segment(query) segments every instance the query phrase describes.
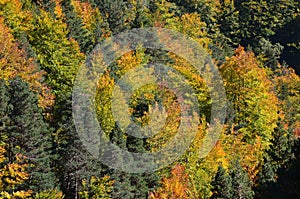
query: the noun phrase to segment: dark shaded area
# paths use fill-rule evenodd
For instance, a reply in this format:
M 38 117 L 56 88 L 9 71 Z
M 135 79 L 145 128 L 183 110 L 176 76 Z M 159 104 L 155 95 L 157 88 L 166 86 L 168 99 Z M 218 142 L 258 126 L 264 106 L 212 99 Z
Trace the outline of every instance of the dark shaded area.
M 289 66 L 293 67 L 298 75 L 300 75 L 300 61 L 299 63 L 300 55 L 300 44 L 298 44 L 298 49 L 295 47 L 290 45 L 293 44 L 297 45 L 297 42 L 300 42 L 300 15 L 296 18 L 285 26 L 280 30 L 273 36 L 272 35 L 271 39 L 273 42 L 277 42 L 284 46 L 284 49 L 281 56 L 280 60 L 281 62 L 286 61 Z
M 299 151 L 298 151 L 297 159 L 295 161 L 292 165 L 288 170 L 282 170 L 279 175 L 278 177 L 278 181 L 275 183 L 270 183 L 267 187 L 261 198 L 266 199 L 271 199 L 269 198 L 276 199 L 284 199 L 282 198 L 289 199 L 299 199 L 300 197 L 300 155 Z M 298 150 L 299 150 L 300 147 L 298 144 Z

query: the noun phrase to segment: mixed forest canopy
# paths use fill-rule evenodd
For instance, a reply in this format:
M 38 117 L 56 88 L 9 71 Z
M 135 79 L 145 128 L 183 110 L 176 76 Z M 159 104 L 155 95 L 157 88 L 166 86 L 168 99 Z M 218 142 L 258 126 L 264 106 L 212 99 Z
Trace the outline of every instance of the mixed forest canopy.
M 299 155 L 300 119 L 300 2 L 296 0 L 34 0 L 0 0 L 0 199 L 20 198 L 49 199 L 110 199 L 142 198 L 161 199 L 213 198 L 237 199 L 267 198 L 266 187 L 280 179 L 279 174 L 289 169 Z M 190 63 L 174 53 L 150 49 L 141 46 L 137 49 L 117 57 L 98 80 L 95 97 L 97 118 L 110 142 L 125 151 L 136 153 L 155 152 L 164 147 L 176 134 L 180 121 L 181 108 L 178 99 L 171 90 L 150 84 L 137 89 L 130 98 L 128 108 L 135 123 L 141 126 L 146 125 L 156 112 L 158 102 L 163 105 L 164 126 L 155 136 L 147 138 L 138 138 L 125 133 L 113 116 L 111 104 L 114 85 L 129 71 L 142 64 L 160 63 L 172 68 L 185 78 L 190 86 L 195 92 L 200 112 L 196 135 L 189 147 L 175 162 L 165 168 L 149 173 L 129 173 L 112 169 L 92 156 L 82 143 L 76 130 L 72 114 L 72 94 L 77 72 L 98 44 L 116 34 L 135 28 L 147 28 L 154 27 L 171 29 L 189 36 L 210 55 L 222 78 L 227 98 L 227 106 L 225 124 L 220 130 L 221 134 L 214 147 L 206 157 L 200 159 L 198 151 L 204 146 L 202 140 L 209 130 L 210 126 L 212 99 L 205 80 Z

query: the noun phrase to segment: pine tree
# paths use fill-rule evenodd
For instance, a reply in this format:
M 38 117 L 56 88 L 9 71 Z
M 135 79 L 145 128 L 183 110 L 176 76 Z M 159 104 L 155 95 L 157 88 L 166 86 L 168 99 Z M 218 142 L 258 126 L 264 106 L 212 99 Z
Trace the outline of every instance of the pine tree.
M 148 173 L 137 173 L 131 174 L 131 187 L 132 185 L 134 194 L 134 198 L 143 198 L 147 197 L 149 191 L 154 190 L 154 189 L 157 185 L 158 179 L 159 181 L 157 174 L 154 172 L 150 172 Z M 129 135 L 127 137 L 127 141 L 126 145 L 128 150 L 129 151 L 133 153 L 145 153 L 147 152 L 146 147 L 146 140 L 141 138 L 137 138 L 133 136 Z M 141 118 L 141 115 L 137 116 Z
M 119 0 L 112 0 L 114 1 L 108 0 L 94 0 L 94 2 L 98 7 L 103 16 L 107 16 L 107 21 L 109 25 L 109 27 L 112 32 L 116 34 L 122 32 L 122 31 L 130 29 L 130 24 L 134 21 L 135 17 L 135 12 L 133 8 L 132 10 L 132 6 L 129 1 Z
M 247 173 L 243 168 L 241 164 L 237 159 L 233 164 L 231 169 L 230 174 L 232 181 L 232 187 L 233 191 L 232 196 L 233 199 L 250 199 L 254 198 L 254 193 L 252 190 L 252 183 Z
M 6 128 L 6 132 L 8 136 L 8 143 L 9 149 L 12 153 L 10 155 L 9 160 L 12 161 L 15 155 L 20 153 L 28 157 L 28 161 L 30 164 L 29 170 L 30 178 L 28 181 L 27 186 L 34 191 L 38 191 L 55 188 L 55 178 L 50 166 L 51 162 L 51 151 L 50 132 L 47 124 L 44 122 L 41 110 L 38 106 L 38 99 L 36 94 L 30 90 L 28 83 L 23 82 L 20 78 L 17 77 L 10 81 L 8 91 L 10 100 L 9 101 L 9 105 L 10 109 L 8 113 L 9 120 L 9 124 Z
M 110 173 L 111 176 L 114 181 L 113 191 L 112 194 L 113 198 L 134 198 L 134 194 L 132 192 L 133 190 L 130 179 L 131 175 L 132 174 L 112 169 Z M 126 145 L 126 141 L 125 136 L 121 129 L 119 127 L 118 123 L 115 123 L 115 126 L 110 135 L 110 139 L 112 143 L 118 146 L 122 150 L 127 150 Z M 122 161 L 120 154 L 114 153 L 114 157 L 120 161 Z
M 7 126 L 9 122 L 8 111 L 9 99 L 9 95 L 7 89 L 6 82 L 4 79 L 0 79 L 0 141 L 0 145 L 6 142 L 7 142 L 8 138 L 6 130 Z
M 212 181 L 213 191 L 212 189 L 213 194 L 211 198 L 214 199 L 231 199 L 232 197 L 232 180 L 230 176 L 223 167 L 222 165 L 219 165 L 218 170 L 215 177 L 213 183 Z
M 147 182 L 146 178 L 147 174 L 132 173 L 130 178 L 131 182 L 131 186 L 133 187 L 134 198 L 143 198 L 147 197 L 148 193 L 148 189 Z M 145 153 L 146 151 L 144 147 L 144 143 L 143 139 L 134 137 L 129 135 L 128 135 L 127 139 L 127 143 L 126 143 L 128 151 L 129 151 L 132 153 Z
M 78 198 L 79 191 L 81 191 L 81 183 L 83 179 L 89 179 L 93 176 L 99 176 L 102 174 L 103 170 L 102 164 L 89 153 L 81 141 L 75 127 L 74 121 L 71 119 L 72 115 L 72 102 L 69 95 L 69 98 L 64 98 L 64 100 L 60 101 L 59 107 L 64 107 L 59 109 L 58 110 L 60 115 L 56 115 L 53 121 L 56 126 L 57 130 L 54 136 L 54 147 L 56 156 L 55 160 L 55 164 L 56 174 L 59 179 L 61 189 L 64 194 L 66 199 L 71 199 Z
M 74 10 L 74 6 L 72 5 L 71 0 L 67 0 L 69 1 L 63 1 L 62 7 L 65 14 L 66 22 L 68 25 L 69 35 L 67 35 L 71 38 L 74 38 L 78 43 L 80 47 L 81 52 L 88 53 L 93 47 L 92 36 L 87 29 L 84 28 L 84 25 L 81 18 L 76 14 Z

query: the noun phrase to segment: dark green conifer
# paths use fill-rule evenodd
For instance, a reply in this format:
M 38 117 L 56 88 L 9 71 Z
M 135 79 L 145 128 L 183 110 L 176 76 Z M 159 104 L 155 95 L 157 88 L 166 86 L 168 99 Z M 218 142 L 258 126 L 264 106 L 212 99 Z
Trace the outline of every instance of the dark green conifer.
M 123 198 L 127 199 L 134 198 L 133 189 L 130 179 L 132 174 L 112 169 L 110 171 L 111 178 L 114 180 L 113 190 L 112 194 L 114 199 L 115 198 Z M 127 150 L 126 145 L 126 141 L 125 136 L 121 129 L 119 127 L 118 123 L 115 123 L 115 126 L 110 135 L 110 139 L 112 143 L 116 145 L 122 150 Z M 112 152 L 115 154 L 110 154 L 113 155 L 117 160 L 118 161 L 122 161 L 122 157 L 120 157 L 121 155 L 116 153 L 117 152 Z
M 9 120 L 8 114 L 9 106 L 9 98 L 7 89 L 6 82 L 4 79 L 0 79 L 0 145 L 1 145 L 7 142 L 8 136 L 6 130 Z
M 248 175 L 248 174 L 243 168 L 241 164 L 238 160 L 237 160 L 233 162 L 232 169 L 231 168 L 230 174 L 232 181 L 232 187 L 233 191 L 232 196 L 233 199 L 253 199 L 254 197 L 254 193 L 252 190 L 252 185 L 253 185 Z
M 30 90 L 28 83 L 23 82 L 21 78 L 15 78 L 9 82 L 9 87 L 8 91 L 10 100 L 9 101 L 10 111 L 9 109 L 8 115 L 10 122 L 6 129 L 6 133 L 8 134 L 9 144 L 9 151 L 12 151 L 10 159 L 12 159 L 16 154 L 20 153 L 27 156 L 30 165 L 29 170 L 30 177 L 26 186 L 34 191 L 40 191 L 54 188 L 55 184 L 55 178 L 51 168 L 51 144 L 49 126 L 44 122 L 41 110 L 38 106 L 38 99 L 37 94 Z
M 231 199 L 233 195 L 231 194 L 233 193 L 232 186 L 232 181 L 231 177 L 226 171 L 221 164 L 220 166 L 219 164 L 218 170 L 215 177 L 213 183 L 212 181 L 213 191 L 212 189 L 213 194 L 211 198 L 214 199 Z

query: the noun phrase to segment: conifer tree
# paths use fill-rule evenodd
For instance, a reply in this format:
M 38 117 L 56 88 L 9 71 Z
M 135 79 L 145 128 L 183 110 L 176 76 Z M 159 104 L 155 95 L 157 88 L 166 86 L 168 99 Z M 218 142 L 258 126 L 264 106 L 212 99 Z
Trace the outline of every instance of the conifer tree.
M 107 20 L 109 25 L 110 30 L 114 33 L 119 33 L 125 30 L 131 29 L 130 25 L 135 18 L 135 12 L 133 8 L 132 10 L 132 6 L 129 1 L 121 0 L 112 0 L 114 1 L 108 0 L 94 0 L 94 2 L 98 7 L 103 16 L 107 16 Z
M 127 173 L 122 171 L 112 170 L 111 169 L 110 174 L 112 178 L 115 182 L 114 183 L 113 198 L 143 198 L 147 197 L 149 190 L 153 190 L 157 183 L 158 179 L 155 173 Z M 133 153 L 142 153 L 146 152 L 143 139 L 140 139 L 129 135 L 125 135 L 122 131 L 115 122 L 115 127 L 110 135 L 110 139 L 112 143 L 118 146 L 123 150 L 127 150 Z M 123 161 L 122 160 L 119 154 L 113 154 L 115 158 L 119 161 Z M 123 164 L 127 164 L 126 162 Z
M 82 187 L 81 183 L 83 179 L 89 179 L 93 176 L 100 176 L 103 171 L 102 165 L 86 150 L 77 133 L 74 122 L 71 118 L 72 114 L 72 109 L 71 100 L 72 99 L 68 98 L 63 101 L 59 102 L 64 108 L 60 108 L 60 116 L 56 116 L 55 121 L 58 129 L 55 134 L 54 141 L 55 145 L 54 146 L 56 156 L 55 161 L 55 165 L 56 173 L 59 179 L 61 188 L 64 194 L 66 199 L 78 198 Z
M 74 10 L 74 6 L 72 5 L 71 0 L 67 0 L 69 1 L 63 1 L 62 7 L 65 14 L 66 21 L 68 25 L 69 35 L 67 35 L 71 38 L 74 38 L 78 43 L 80 47 L 80 50 L 85 53 L 89 52 L 92 48 L 93 43 L 92 42 L 91 38 L 92 36 L 88 31 L 88 30 L 84 28 L 84 25 L 81 18 L 76 14 Z
M 131 181 L 130 180 L 131 174 L 125 172 L 112 169 L 111 168 L 110 174 L 111 176 L 114 181 L 113 190 L 112 194 L 113 198 L 134 198 L 134 194 L 132 193 L 133 189 L 131 185 Z M 116 121 L 115 126 L 110 135 L 110 138 L 111 142 L 119 147 L 123 150 L 127 150 L 126 145 L 126 141 L 125 136 L 121 129 L 119 127 L 117 122 Z M 118 160 L 122 161 L 120 155 L 121 154 L 113 154 Z
M 218 170 L 215 177 L 213 183 L 212 181 L 213 191 L 212 189 L 213 194 L 211 198 L 214 199 L 231 199 L 232 197 L 232 181 L 231 177 L 226 171 L 221 164 L 220 166 L 219 164 Z
M 12 153 L 10 155 L 9 160 L 12 161 L 15 155 L 21 153 L 28 157 L 28 160 L 30 164 L 29 171 L 30 177 L 26 186 L 34 191 L 38 191 L 55 188 L 55 180 L 54 175 L 50 166 L 51 162 L 51 150 L 50 133 L 48 125 L 44 122 L 41 110 L 38 106 L 38 99 L 36 94 L 30 90 L 28 83 L 23 82 L 20 78 L 17 77 L 10 81 L 8 90 L 9 96 L 9 107 L 10 109 L 8 113 L 9 120 L 9 124 L 6 128 L 6 132 L 8 137 L 8 143 L 9 149 Z
M 236 161 L 234 161 L 231 169 L 230 174 L 232 181 L 232 187 L 233 191 L 232 196 L 233 199 L 250 199 L 254 198 L 254 193 L 252 190 L 252 183 L 247 173 L 243 168 L 241 164 L 237 159 Z
M 148 190 L 149 188 L 147 182 L 147 174 L 132 173 L 130 178 L 131 182 L 131 186 L 133 187 L 134 198 L 145 198 L 148 194 Z M 127 144 L 128 151 L 132 152 L 133 153 L 145 153 L 146 151 L 144 147 L 144 143 L 143 139 L 134 137 L 130 135 L 128 135 L 127 140 Z
M 8 113 L 9 97 L 7 89 L 6 82 L 4 79 L 0 79 L 0 145 L 5 144 L 3 143 L 7 142 L 8 136 L 6 130 L 7 126 L 9 123 Z

